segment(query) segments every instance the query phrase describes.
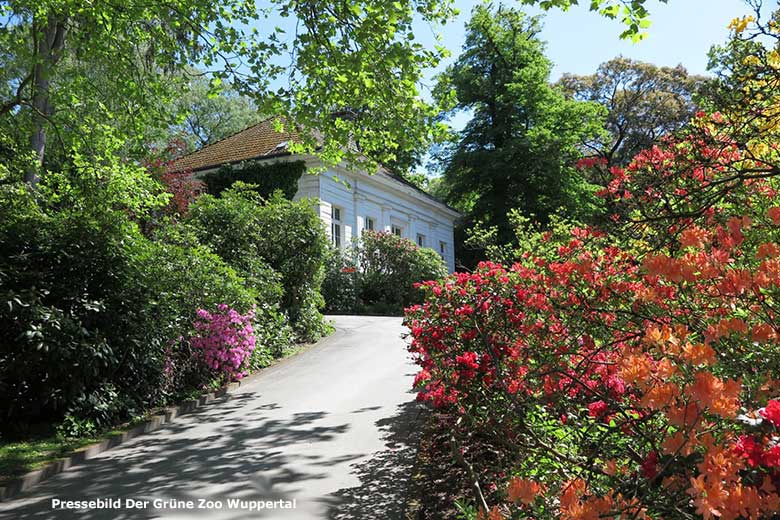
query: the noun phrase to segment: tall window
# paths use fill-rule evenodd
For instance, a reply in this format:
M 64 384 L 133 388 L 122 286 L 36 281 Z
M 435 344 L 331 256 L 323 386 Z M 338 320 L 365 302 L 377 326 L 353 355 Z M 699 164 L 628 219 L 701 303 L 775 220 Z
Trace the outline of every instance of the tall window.
M 334 246 L 340 248 L 342 243 L 342 234 L 341 213 L 341 209 L 336 207 L 332 207 L 332 213 L 331 234 L 332 242 Z
M 365 219 L 365 225 L 364 229 L 372 231 L 375 229 L 375 222 L 373 218 L 367 217 Z
M 417 245 L 420 247 L 425 247 L 425 236 L 422 234 L 417 234 Z
M 402 234 L 403 229 L 399 226 L 395 225 L 392 225 L 391 228 L 391 232 L 395 235 L 400 237 Z

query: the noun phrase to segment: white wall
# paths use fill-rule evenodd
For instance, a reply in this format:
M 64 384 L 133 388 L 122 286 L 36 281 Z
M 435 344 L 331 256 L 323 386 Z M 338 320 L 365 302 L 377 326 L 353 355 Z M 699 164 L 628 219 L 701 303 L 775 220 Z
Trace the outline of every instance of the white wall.
M 358 236 L 366 226 L 365 221 L 367 217 L 374 218 L 376 231 L 390 231 L 392 225 L 402 226 L 402 236 L 416 242 L 418 233 L 425 236 L 425 245 L 440 254 L 440 242 L 445 243 L 444 259 L 450 272 L 454 272 L 454 250 L 453 227 L 457 213 L 443 205 L 430 199 L 416 190 L 386 175 L 380 173 L 370 176 L 364 173 L 348 172 L 342 169 L 330 169 L 318 176 L 319 187 L 320 213 L 329 235 L 331 231 L 332 206 L 339 206 L 342 211 L 342 245 L 348 245 L 351 237 Z
M 348 246 L 353 236 L 357 238 L 365 227 L 365 217 L 374 218 L 376 231 L 390 231 L 393 224 L 400 225 L 403 230 L 402 236 L 416 242 L 418 233 L 425 235 L 425 245 L 440 254 L 440 242 L 445 243 L 444 259 L 450 272 L 454 271 L 454 244 L 453 229 L 458 213 L 442 204 L 425 196 L 417 190 L 382 173 L 370 175 L 360 172 L 350 172 L 343 168 L 331 168 L 318 174 L 303 174 L 298 182 L 298 190 L 293 200 L 305 198 L 319 199 L 317 210 L 327 234 L 331 235 L 332 209 L 335 205 L 342 209 L 342 246 Z M 305 160 L 309 169 L 316 169 L 320 164 L 315 157 L 307 156 Z M 301 160 L 300 156 L 291 156 L 273 160 Z M 196 174 L 202 176 L 206 171 Z

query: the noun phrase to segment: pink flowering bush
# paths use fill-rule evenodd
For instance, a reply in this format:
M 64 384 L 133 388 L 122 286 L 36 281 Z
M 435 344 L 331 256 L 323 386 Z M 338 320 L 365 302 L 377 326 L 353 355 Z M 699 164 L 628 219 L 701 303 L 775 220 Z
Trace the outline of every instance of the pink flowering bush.
M 256 347 L 256 340 L 252 324 L 254 316 L 254 311 L 249 311 L 245 316 L 225 304 L 219 304 L 217 312 L 211 312 L 201 308 L 197 312 L 198 320 L 193 324 L 199 334 L 192 338 L 192 345 L 202 358 L 208 368 L 223 376 L 228 380 L 239 380 L 247 375 L 247 367 L 251 356 Z

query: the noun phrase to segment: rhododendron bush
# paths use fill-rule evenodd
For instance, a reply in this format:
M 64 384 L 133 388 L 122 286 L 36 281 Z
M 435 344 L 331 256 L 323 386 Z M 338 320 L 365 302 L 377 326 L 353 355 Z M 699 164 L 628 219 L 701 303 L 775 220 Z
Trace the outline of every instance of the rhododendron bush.
M 256 340 L 252 324 L 254 316 L 254 310 L 243 315 L 225 304 L 219 304 L 216 313 L 203 309 L 197 311 L 198 319 L 193 325 L 197 333 L 192 339 L 192 344 L 207 367 L 228 380 L 239 380 L 248 375 L 248 366 L 249 360 L 256 346 Z
M 600 228 L 562 224 L 542 232 L 522 230 L 513 264 L 482 263 L 476 271 L 425 284 L 426 302 L 406 310 L 412 350 L 421 369 L 416 379 L 420 399 L 454 414 L 452 441 L 456 457 L 467 469 L 481 515 L 492 518 L 772 518 L 780 509 L 780 202 L 779 111 L 780 58 L 774 51 L 744 61 L 743 74 L 755 73 L 753 82 L 743 81 L 742 103 L 721 112 L 699 113 L 686 131 L 639 155 L 627 169 L 612 168 L 612 181 L 601 193 L 615 210 L 610 225 Z M 582 168 L 601 168 L 599 161 L 583 161 Z

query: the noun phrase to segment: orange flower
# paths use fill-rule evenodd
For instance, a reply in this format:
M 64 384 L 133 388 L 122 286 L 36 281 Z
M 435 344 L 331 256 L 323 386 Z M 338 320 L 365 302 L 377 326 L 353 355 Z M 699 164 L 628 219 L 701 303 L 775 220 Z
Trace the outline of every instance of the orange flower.
M 504 520 L 505 518 L 503 514 L 497 506 L 493 506 L 488 514 L 481 508 L 477 515 L 477 520 Z
M 681 233 L 680 242 L 683 247 L 693 247 L 699 249 L 703 248 L 710 240 L 710 233 L 702 228 L 695 226 L 693 226 L 686 229 Z
M 715 351 L 707 344 L 686 344 L 683 350 L 683 359 L 693 365 L 711 365 L 715 363 Z
M 561 508 L 564 510 L 569 510 L 579 503 L 580 496 L 584 494 L 586 490 L 586 484 L 584 480 L 580 479 L 574 479 L 567 482 L 564 486 L 564 491 L 560 499 Z
M 751 337 L 753 341 L 761 343 L 765 343 L 774 340 L 776 337 L 776 333 L 773 327 L 766 323 L 762 323 L 754 326 L 751 332 Z
M 759 259 L 772 258 L 780 256 L 780 248 L 777 244 L 773 243 L 764 243 L 759 246 L 757 250 L 756 257 Z
M 669 383 L 654 386 L 644 395 L 641 402 L 642 406 L 656 410 L 659 410 L 672 404 L 672 400 L 679 394 L 679 389 L 675 384 Z
M 509 500 L 514 503 L 520 502 L 529 506 L 543 490 L 542 486 L 536 482 L 526 479 L 522 479 L 516 477 L 510 480 L 507 491 Z
M 686 427 L 689 425 L 693 424 L 699 420 L 699 408 L 693 403 L 688 403 L 683 406 L 672 406 L 665 412 L 670 423 L 675 426 L 681 428 Z
M 665 454 L 671 455 L 675 455 L 679 454 L 683 456 L 687 456 L 694 452 L 688 437 L 681 431 L 678 431 L 672 436 L 666 439 L 662 444 L 662 449 Z
M 610 476 L 614 476 L 617 475 L 618 471 L 617 467 L 617 463 L 615 459 L 611 459 L 605 462 L 603 469 L 604 473 Z
M 646 385 L 650 383 L 651 367 L 649 359 L 644 355 L 628 355 L 620 362 L 620 376 L 627 384 L 633 384 Z

